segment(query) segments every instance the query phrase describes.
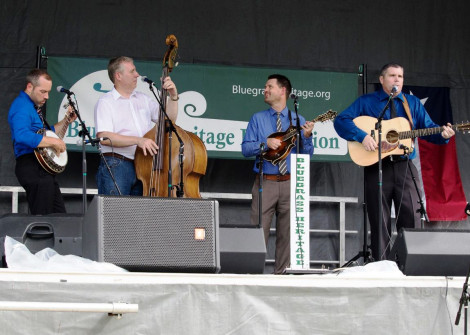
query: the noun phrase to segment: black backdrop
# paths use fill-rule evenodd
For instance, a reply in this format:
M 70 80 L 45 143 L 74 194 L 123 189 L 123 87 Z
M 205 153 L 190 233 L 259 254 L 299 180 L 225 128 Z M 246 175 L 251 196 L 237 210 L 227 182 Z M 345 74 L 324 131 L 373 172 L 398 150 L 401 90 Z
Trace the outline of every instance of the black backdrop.
M 7 119 L 9 105 L 24 85 L 25 74 L 35 66 L 37 46 L 44 45 L 48 55 L 95 56 L 110 58 L 121 54 L 140 59 L 160 59 L 165 51 L 164 38 L 168 33 L 176 34 L 179 42 L 179 61 L 187 63 L 215 63 L 233 65 L 248 65 L 353 72 L 357 72 L 359 64 L 368 64 L 369 91 L 378 80 L 378 69 L 385 63 L 392 61 L 402 64 L 405 69 L 405 83 L 409 85 L 450 87 L 455 122 L 466 120 L 470 104 L 470 55 L 468 15 L 470 5 L 468 1 L 425 0 L 411 1 L 329 1 L 325 0 L 271 1 L 249 0 L 230 1 L 210 0 L 203 1 L 97 0 L 65 1 L 1 0 L 0 5 L 0 81 L 3 87 L 0 97 L 0 148 L 1 185 L 18 185 L 14 172 L 14 158 Z M 347 229 L 360 230 L 362 222 L 362 169 L 351 163 L 311 163 L 311 195 L 359 197 L 359 204 L 347 205 Z M 210 159 L 206 176 L 201 179 L 201 192 L 250 192 L 253 177 L 251 160 Z M 58 177 L 62 187 L 82 187 L 81 158 L 80 153 L 71 153 L 66 171 Z M 221 223 L 247 222 L 249 202 L 222 201 Z M 463 185 L 467 198 L 470 194 L 470 176 L 465 168 L 469 165 L 470 138 L 459 134 L 456 141 Z M 333 205 L 312 206 L 312 227 L 321 228 L 335 226 L 337 221 L 337 207 Z M 314 258 L 323 259 L 337 256 L 337 240 L 333 238 L 326 242 L 320 242 Z M 96 188 L 94 177 L 98 162 L 97 156 L 88 154 L 88 187 Z M 66 196 L 68 212 L 81 212 L 80 198 Z M 0 194 L 0 214 L 11 212 L 10 194 Z M 360 247 L 360 238 L 349 238 L 347 248 L 347 257 L 355 254 Z M 456 223 L 433 223 L 433 227 L 469 228 L 469 221 Z M 20 211 L 27 212 L 23 196 Z

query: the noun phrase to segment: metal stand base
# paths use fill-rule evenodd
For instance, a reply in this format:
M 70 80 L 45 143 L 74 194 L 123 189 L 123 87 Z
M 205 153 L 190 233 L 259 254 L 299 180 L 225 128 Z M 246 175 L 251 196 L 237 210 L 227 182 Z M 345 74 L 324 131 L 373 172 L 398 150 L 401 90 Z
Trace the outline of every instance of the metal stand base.
M 291 269 L 287 268 L 285 271 L 285 274 L 321 274 L 332 273 L 333 271 L 329 269 L 322 269 L 324 268 L 318 269 L 301 269 L 299 270 L 295 269 Z

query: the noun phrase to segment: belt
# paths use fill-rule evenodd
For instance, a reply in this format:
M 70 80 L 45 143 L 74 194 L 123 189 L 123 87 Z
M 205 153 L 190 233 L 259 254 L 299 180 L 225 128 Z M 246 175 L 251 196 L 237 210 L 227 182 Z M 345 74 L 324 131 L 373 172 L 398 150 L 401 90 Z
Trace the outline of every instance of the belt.
M 392 155 L 388 156 L 390 161 L 393 162 L 399 162 L 408 160 L 406 156 L 396 155 Z
M 276 181 L 278 182 L 290 180 L 290 174 L 282 175 L 277 175 L 263 174 L 263 179 L 265 180 Z
M 135 161 L 131 159 L 120 154 L 109 152 L 105 152 L 107 153 L 103 153 L 103 156 L 118 158 L 119 159 L 130 162 L 134 162 Z

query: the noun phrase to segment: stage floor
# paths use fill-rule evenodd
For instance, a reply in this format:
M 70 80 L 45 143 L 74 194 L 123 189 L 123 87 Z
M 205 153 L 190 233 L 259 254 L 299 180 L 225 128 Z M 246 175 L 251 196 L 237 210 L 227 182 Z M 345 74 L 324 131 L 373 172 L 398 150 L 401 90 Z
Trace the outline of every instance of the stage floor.
M 123 314 L 121 318 L 101 312 L 18 311 L 6 310 L 0 311 L 1 334 L 173 334 L 375 334 L 424 334 L 428 335 L 463 334 L 464 320 L 463 310 L 459 326 L 454 325 L 465 277 L 410 277 L 385 274 L 338 273 L 299 275 L 240 275 L 218 274 L 162 273 L 61 273 L 21 272 L 8 269 L 0 269 L 0 289 L 2 302 L 51 302 L 99 304 L 118 302 L 138 305 L 138 313 Z

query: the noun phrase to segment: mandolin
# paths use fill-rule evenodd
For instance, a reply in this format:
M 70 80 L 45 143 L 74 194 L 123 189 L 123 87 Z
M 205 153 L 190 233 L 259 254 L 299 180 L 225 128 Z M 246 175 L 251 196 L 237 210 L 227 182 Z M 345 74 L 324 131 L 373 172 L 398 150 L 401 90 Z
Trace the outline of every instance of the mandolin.
M 268 138 L 277 138 L 282 142 L 278 149 L 269 149 L 263 153 L 263 159 L 270 162 L 275 165 L 280 161 L 286 158 L 289 154 L 295 144 L 296 136 L 296 129 L 294 126 L 290 126 L 285 132 L 275 132 L 268 136 Z M 332 120 L 337 116 L 337 112 L 329 110 L 327 112 L 320 115 L 311 121 L 315 123 L 319 122 L 323 122 L 327 121 Z

